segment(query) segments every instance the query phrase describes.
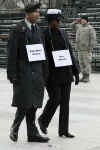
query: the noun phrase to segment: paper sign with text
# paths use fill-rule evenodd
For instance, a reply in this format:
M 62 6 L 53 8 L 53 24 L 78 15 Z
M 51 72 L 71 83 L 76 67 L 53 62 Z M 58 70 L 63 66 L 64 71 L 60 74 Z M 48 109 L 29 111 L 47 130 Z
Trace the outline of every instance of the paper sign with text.
M 72 61 L 69 50 L 61 50 L 57 51 L 53 51 L 52 53 L 55 65 L 55 67 L 59 67 L 68 66 L 72 65 Z
M 35 61 L 39 61 L 46 60 L 44 49 L 43 44 L 34 44 L 30 45 L 26 45 L 27 52 L 28 56 L 29 62 Z

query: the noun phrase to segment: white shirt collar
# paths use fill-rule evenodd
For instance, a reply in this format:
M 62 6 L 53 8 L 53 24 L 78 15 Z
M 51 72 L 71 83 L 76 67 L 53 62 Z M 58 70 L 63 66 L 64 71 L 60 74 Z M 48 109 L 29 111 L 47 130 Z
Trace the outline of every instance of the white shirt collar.
M 25 22 L 28 28 L 31 30 L 31 25 L 32 25 L 25 17 Z M 34 26 L 36 25 L 34 24 L 33 24 Z

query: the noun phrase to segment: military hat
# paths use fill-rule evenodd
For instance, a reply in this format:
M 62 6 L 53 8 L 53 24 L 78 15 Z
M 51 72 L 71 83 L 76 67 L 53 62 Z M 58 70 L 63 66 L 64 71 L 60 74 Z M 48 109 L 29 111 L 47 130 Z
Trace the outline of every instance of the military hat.
M 49 22 L 56 19 L 57 20 L 61 20 L 63 18 L 62 13 L 63 12 L 59 9 L 48 9 L 47 13 L 46 18 L 48 21 Z

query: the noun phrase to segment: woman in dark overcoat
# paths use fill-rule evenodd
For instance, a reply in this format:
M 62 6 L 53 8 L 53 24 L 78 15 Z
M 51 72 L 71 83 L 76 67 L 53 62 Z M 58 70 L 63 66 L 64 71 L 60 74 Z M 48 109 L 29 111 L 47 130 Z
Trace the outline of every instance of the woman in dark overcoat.
M 69 133 L 69 105 L 71 88 L 71 84 L 74 80 L 75 77 L 75 84 L 77 85 L 79 82 L 79 72 L 77 64 L 72 52 L 72 48 L 69 41 L 67 34 L 64 30 L 59 28 L 61 18 L 62 18 L 61 14 L 61 10 L 55 9 L 49 9 L 47 14 L 48 26 L 44 33 L 45 45 L 46 50 L 48 58 L 49 74 L 47 81 L 46 87 L 48 92 L 49 98 L 43 112 L 39 118 L 39 123 L 41 131 L 45 134 L 47 133 L 47 129 L 52 118 L 55 113 L 58 106 L 60 106 L 59 119 L 59 128 L 58 133 L 60 137 L 64 137 L 63 136 L 70 138 L 72 138 L 75 136 Z M 70 56 L 66 60 L 69 60 L 69 62 L 65 64 L 63 63 L 62 62 L 64 59 L 65 61 L 65 54 L 66 56 L 69 51 Z M 61 61 L 59 67 L 56 63 L 56 60 L 58 63 L 58 60 Z M 56 53 L 56 57 L 55 58 L 53 54 L 54 52 Z M 58 57 L 58 53 L 60 54 L 59 57 L 60 55 L 59 60 Z M 64 52 L 67 52 L 63 55 L 61 54 Z

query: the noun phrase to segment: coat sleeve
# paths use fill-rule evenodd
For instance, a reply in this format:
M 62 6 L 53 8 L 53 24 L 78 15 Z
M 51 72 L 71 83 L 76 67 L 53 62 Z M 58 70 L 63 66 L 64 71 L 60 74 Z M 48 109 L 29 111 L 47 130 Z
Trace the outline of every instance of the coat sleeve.
M 68 26 L 74 30 L 75 31 L 77 31 L 79 29 L 80 25 L 80 24 L 75 22 L 74 20 L 73 22 L 68 25 Z
M 8 56 L 7 71 L 7 76 L 8 80 L 12 81 L 10 80 L 15 79 L 17 78 L 17 58 L 18 44 L 18 38 L 16 29 L 15 29 L 11 31 L 9 35 L 8 42 Z
M 97 44 L 96 39 L 96 32 L 94 28 L 90 28 L 90 48 L 89 46 L 90 50 L 91 50 L 96 47 L 96 42 Z
M 47 60 L 43 61 L 43 66 L 42 64 L 43 68 L 43 76 L 45 81 L 45 83 L 48 77 L 49 73 L 48 64 L 49 66 L 48 62 L 48 58 L 46 46 L 45 41 L 46 43 L 45 38 L 45 32 L 46 31 L 42 32 L 42 38 L 45 52 L 46 59 Z

